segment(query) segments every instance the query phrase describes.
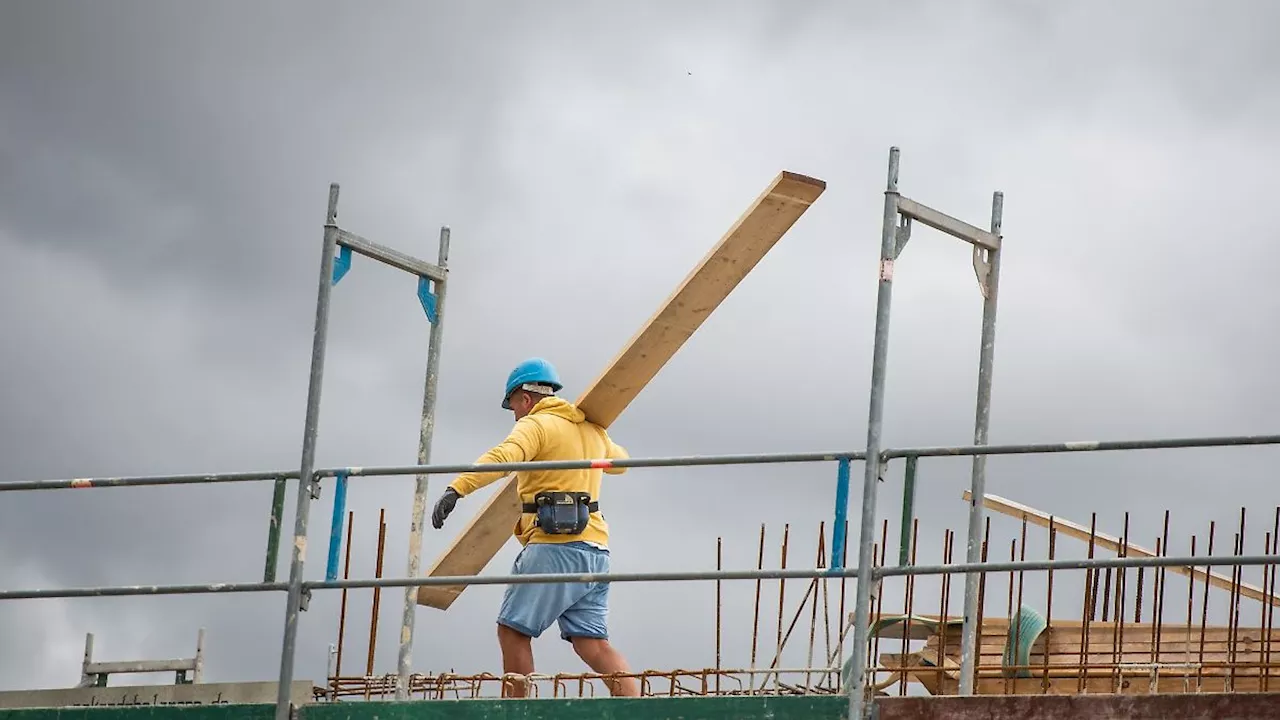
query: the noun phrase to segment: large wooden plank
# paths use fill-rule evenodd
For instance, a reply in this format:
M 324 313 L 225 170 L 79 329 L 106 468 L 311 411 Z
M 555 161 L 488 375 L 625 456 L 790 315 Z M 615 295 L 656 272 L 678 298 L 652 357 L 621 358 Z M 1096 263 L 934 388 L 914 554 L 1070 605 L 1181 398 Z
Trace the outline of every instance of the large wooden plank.
M 1237 591 L 1242 595 L 1263 603 L 1277 604 L 1277 596 L 1266 593 L 1263 589 L 1244 581 L 1235 582 L 1228 576 L 1215 572 L 1207 572 L 1198 567 L 1176 566 L 1165 566 L 1168 571 L 1230 591 Z M 1049 528 L 1051 516 L 1044 512 L 999 496 L 985 494 L 983 502 L 985 507 L 1014 518 L 1025 519 L 1031 523 L 1045 528 Z M 1133 543 L 1124 544 L 1121 539 L 1096 530 L 1091 536 L 1096 547 L 1102 547 L 1119 554 L 1123 545 L 1127 557 L 1157 557 L 1154 551 Z M 1090 542 L 1091 533 L 1088 527 L 1053 516 L 1052 521 L 1054 530 L 1085 542 Z M 971 501 L 972 493 L 966 489 L 963 493 L 963 499 L 967 502 Z M 1220 565 L 1230 565 L 1228 555 Z
M 608 428 L 731 292 L 825 190 L 825 181 L 785 171 L 775 178 L 608 365 L 576 402 L 591 421 Z M 509 477 L 425 575 L 429 577 L 478 575 L 509 539 L 521 512 L 515 478 Z M 433 586 L 419 588 L 418 604 L 447 610 L 466 586 Z

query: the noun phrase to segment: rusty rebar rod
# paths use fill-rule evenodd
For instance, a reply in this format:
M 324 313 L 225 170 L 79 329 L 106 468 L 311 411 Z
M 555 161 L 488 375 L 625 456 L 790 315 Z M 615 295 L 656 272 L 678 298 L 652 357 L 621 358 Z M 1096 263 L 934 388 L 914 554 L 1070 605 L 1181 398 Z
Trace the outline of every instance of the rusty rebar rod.
M 377 636 L 379 609 L 380 603 L 381 587 L 374 587 L 371 605 L 371 616 L 369 634 L 367 664 L 366 674 L 372 675 L 373 673 Z M 385 508 L 380 510 L 375 575 L 376 579 L 382 577 L 385 544 L 386 525 L 385 520 Z
M 344 588 L 341 592 L 335 671 L 335 676 L 341 676 L 341 669 L 344 644 L 346 618 L 348 595 L 348 590 Z M 349 579 L 352 540 L 354 520 L 354 511 L 348 510 L 346 545 L 343 574 L 343 579 Z

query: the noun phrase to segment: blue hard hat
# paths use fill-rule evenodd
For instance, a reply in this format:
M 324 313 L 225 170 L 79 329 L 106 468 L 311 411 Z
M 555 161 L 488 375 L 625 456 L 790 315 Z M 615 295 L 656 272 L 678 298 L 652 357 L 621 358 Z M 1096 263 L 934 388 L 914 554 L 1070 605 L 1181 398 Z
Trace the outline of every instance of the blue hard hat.
M 556 370 L 552 364 L 544 359 L 535 357 L 523 361 L 512 370 L 507 379 L 502 405 L 503 409 L 510 409 L 509 400 L 512 391 L 527 383 L 539 384 L 548 386 L 554 391 L 560 390 L 563 386 Z

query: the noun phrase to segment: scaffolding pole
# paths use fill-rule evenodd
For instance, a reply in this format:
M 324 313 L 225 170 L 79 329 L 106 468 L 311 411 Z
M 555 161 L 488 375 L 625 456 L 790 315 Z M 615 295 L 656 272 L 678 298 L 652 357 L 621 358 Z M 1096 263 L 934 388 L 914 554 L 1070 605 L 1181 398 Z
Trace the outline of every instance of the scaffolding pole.
M 898 228 L 898 187 L 899 149 L 893 146 L 890 150 L 886 188 L 884 194 L 881 246 L 867 433 L 858 558 L 857 568 L 873 568 L 874 562 L 876 492 L 884 461 L 880 452 L 889 329 L 893 264 L 906 236 Z M 849 720 L 861 720 L 864 716 L 864 693 L 872 586 L 877 581 L 872 573 L 864 572 L 857 576 L 855 600 L 855 622 L 852 655 Z
M 435 318 L 431 324 L 424 389 L 419 445 L 417 459 L 420 465 L 429 465 L 434 431 L 446 287 L 447 264 L 451 229 L 442 226 L 438 248 L 438 266 L 442 271 L 440 279 L 436 281 Z M 406 587 L 398 656 L 395 695 L 396 700 L 408 700 L 413 647 L 417 589 Z M 408 548 L 407 577 L 417 577 L 420 568 L 422 537 L 430 474 L 419 473 L 416 477 Z M 429 281 L 423 276 L 419 281 L 422 287 Z M 420 286 L 420 293 L 426 291 Z
M 330 185 L 317 298 L 310 372 L 297 496 L 294 536 L 292 546 L 278 684 L 276 720 L 290 720 L 291 709 L 290 694 L 294 667 L 298 617 L 303 601 L 303 571 L 310 506 L 313 495 L 313 486 L 319 483 L 313 476 L 323 372 L 329 321 L 331 290 L 333 282 L 334 253 L 338 230 L 336 223 L 339 186 L 335 183 Z
M 858 568 L 873 568 L 877 510 L 877 489 L 889 457 L 881 449 L 881 443 L 893 280 L 896 261 L 910 239 L 913 221 L 973 245 L 973 266 L 984 302 L 974 438 L 977 446 L 986 445 L 989 420 L 997 285 L 999 262 L 1002 193 L 994 193 L 991 229 L 986 231 L 902 195 L 899 190 L 899 147 L 890 147 L 882 220 L 881 247 L 870 390 Z M 866 571 L 857 577 L 850 685 L 849 720 L 862 720 L 869 706 L 865 697 L 871 596 L 880 575 Z M 963 659 L 968 672 L 962 671 L 961 695 L 973 692 L 971 679 L 965 693 L 964 677 L 971 677 L 977 589 L 975 574 L 968 574 L 966 580 Z M 978 559 L 983 508 L 980 501 L 971 506 L 966 557 L 970 564 Z M 985 455 L 973 455 L 972 484 L 975 494 L 985 487 Z M 904 523 L 911 510 L 914 487 L 904 487 Z M 912 457 L 903 483 L 914 485 L 915 463 Z
M 997 242 L 994 248 L 975 245 L 973 251 L 973 265 L 984 298 L 974 432 L 974 446 L 987 445 L 990 412 L 1001 243 Z M 972 695 L 974 690 L 977 650 L 979 575 L 972 572 L 965 575 L 964 606 L 961 653 L 962 664 L 959 688 L 959 695 Z M 971 482 L 972 500 L 970 504 L 965 563 L 974 564 L 980 562 L 985 510 L 982 500 L 985 495 L 986 455 L 973 455 L 972 459 Z M 996 191 L 993 195 L 990 227 L 992 235 L 1000 238 L 1002 227 L 1003 193 Z
M 290 692 L 296 655 L 297 625 L 300 612 L 305 611 L 310 592 L 303 575 L 311 501 L 319 497 L 320 480 L 327 475 L 315 471 L 314 463 L 332 289 L 350 271 L 354 252 L 418 277 L 417 297 L 431 326 L 418 453 L 419 464 L 428 463 L 435 418 L 444 292 L 450 231 L 447 226 L 441 229 L 437 265 L 433 265 L 340 228 L 337 223 L 338 183 L 330 184 L 328 211 L 326 216 L 301 463 L 299 478 L 292 557 L 287 592 L 284 634 L 281 651 L 276 720 L 289 720 L 291 712 Z M 337 473 L 326 580 L 336 579 L 337 551 L 341 538 L 349 476 L 356 473 Z M 427 487 L 427 475 L 419 472 L 415 485 L 409 559 L 409 577 L 416 576 Z M 411 657 L 413 619 L 410 590 L 406 590 L 406 607 L 401 636 L 399 683 L 407 687 L 408 668 Z M 279 537 L 269 537 L 265 580 L 273 579 L 273 556 Z M 273 497 L 272 524 L 277 527 L 280 519 Z

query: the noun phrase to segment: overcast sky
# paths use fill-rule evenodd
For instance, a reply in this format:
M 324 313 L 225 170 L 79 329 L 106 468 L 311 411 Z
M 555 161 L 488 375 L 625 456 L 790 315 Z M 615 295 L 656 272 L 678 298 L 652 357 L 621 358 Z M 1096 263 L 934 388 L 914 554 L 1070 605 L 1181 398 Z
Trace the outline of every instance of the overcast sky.
M 497 404 L 509 367 L 533 353 L 556 362 L 574 399 L 781 169 L 824 178 L 829 189 L 619 419 L 611 433 L 636 456 L 853 449 L 864 447 L 882 196 L 889 146 L 901 146 L 903 194 L 986 227 L 993 189 L 1005 192 L 1003 264 L 990 441 L 1011 442 L 1275 432 L 1280 210 L 1274 201 L 1280 157 L 1280 60 L 1271 35 L 1280 15 L 1269 3 L 906 3 L 895 7 L 830 3 L 538 4 L 143 3 L 8 3 L 0 13 L 0 246 L 4 259 L 0 454 L 4 480 L 298 468 L 328 183 L 341 183 L 340 225 L 430 261 L 441 225 L 453 228 L 434 460 L 467 463 L 508 432 L 512 417 Z M 260 580 L 272 485 L 258 484 L 6 494 L 0 508 L 0 560 L 6 588 Z M 1273 448 L 991 459 L 988 490 L 1077 522 L 1120 534 L 1128 510 L 1132 537 L 1151 548 L 1168 507 L 1176 550 L 1217 520 L 1221 552 L 1247 506 L 1249 548 L 1258 552 L 1278 501 Z M 767 563 L 777 565 L 783 524 L 791 523 L 790 566 L 812 564 L 819 522 L 832 518 L 834 465 L 636 470 L 607 481 L 615 570 L 712 569 L 720 535 L 727 567 L 754 567 L 760 522 L 768 523 Z M 101 660 L 190 655 L 199 625 L 208 626 L 207 680 L 275 680 L 285 599 L 283 594 L 4 602 L 0 607 L 0 681 L 5 689 L 74 685 L 87 631 Z M 318 452 L 320 466 L 410 464 L 415 458 L 428 330 L 411 277 L 360 258 L 334 293 Z M 982 305 L 966 245 L 918 227 L 895 272 L 885 435 L 888 446 L 970 443 Z M 688 668 L 714 664 L 714 585 L 625 583 L 613 587 L 613 638 L 635 667 Z M 502 587 L 471 588 L 449 612 L 419 609 L 415 671 L 501 671 L 493 624 Z M 379 508 L 387 508 L 386 575 L 404 575 L 412 478 L 354 480 L 347 505 L 356 512 L 353 576 L 372 575 Z M 920 559 L 937 561 L 945 527 L 964 533 L 968 459 L 933 459 L 920 463 Z M 297 676 L 323 683 L 328 644 L 336 641 L 338 593 L 319 592 L 301 622 Z M 725 665 L 748 664 L 753 582 L 726 583 Z M 343 674 L 363 674 L 371 590 L 350 593 Z M 375 673 L 394 672 L 403 593 L 384 591 Z M 323 578 L 333 493 L 330 482 L 312 508 L 308 578 Z M 427 566 L 489 495 L 465 498 L 442 532 L 429 530 L 423 546 Z M 584 670 L 553 629 L 534 645 L 540 671 Z M 878 489 L 891 538 L 897 537 L 901 462 Z M 775 642 L 777 582 L 765 583 L 760 642 Z M 786 665 L 805 664 L 809 613 L 801 621 Z M 1018 525 L 996 517 L 992 543 L 1006 555 Z M 485 572 L 506 573 L 518 547 L 513 539 Z M 1054 597 L 1055 612 L 1079 614 L 1075 594 Z M 787 624 L 805 585 L 787 584 Z M 849 514 L 858 518 L 862 475 L 857 466 Z M 684 498 L 688 507 L 653 507 L 654 498 Z M 1060 538 L 1059 553 L 1080 554 L 1082 543 Z M 447 478 L 432 479 L 431 503 Z

